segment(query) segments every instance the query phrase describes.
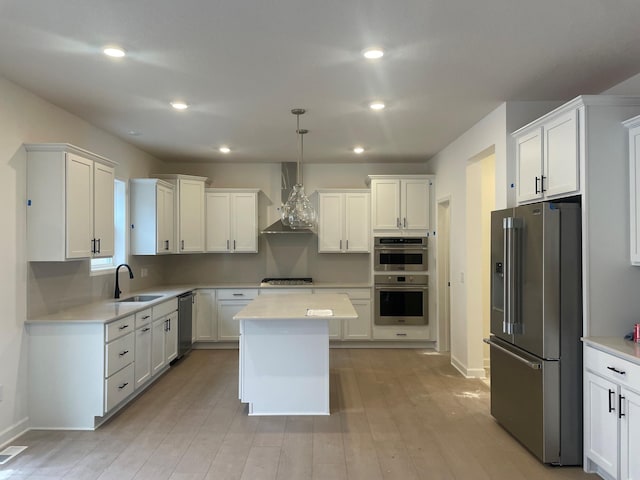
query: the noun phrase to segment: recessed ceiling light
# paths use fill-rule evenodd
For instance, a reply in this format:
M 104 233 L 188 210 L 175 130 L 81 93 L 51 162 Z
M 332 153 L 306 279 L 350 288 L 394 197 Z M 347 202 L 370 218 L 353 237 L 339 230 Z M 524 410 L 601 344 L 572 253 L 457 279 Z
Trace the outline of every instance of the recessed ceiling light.
M 385 104 L 383 102 L 379 101 L 374 101 L 369 104 L 369 107 L 373 110 L 381 110 L 385 108 Z
M 123 48 L 115 46 L 108 46 L 103 49 L 103 53 L 108 56 L 116 58 L 120 58 L 125 56 L 126 52 Z
M 231 152 L 230 148 L 226 146 L 223 146 L 219 148 L 219 151 L 224 154 L 227 154 Z
M 187 103 L 178 101 L 176 101 L 170 103 L 173 108 L 177 110 L 185 110 L 189 108 L 189 106 Z
M 365 58 L 370 59 L 378 59 L 384 56 L 384 52 L 382 49 L 377 47 L 375 47 L 371 48 L 365 49 L 362 53 Z
M 365 149 L 364 148 L 360 146 L 357 146 L 353 148 L 353 152 L 357 154 L 361 154 L 363 153 Z

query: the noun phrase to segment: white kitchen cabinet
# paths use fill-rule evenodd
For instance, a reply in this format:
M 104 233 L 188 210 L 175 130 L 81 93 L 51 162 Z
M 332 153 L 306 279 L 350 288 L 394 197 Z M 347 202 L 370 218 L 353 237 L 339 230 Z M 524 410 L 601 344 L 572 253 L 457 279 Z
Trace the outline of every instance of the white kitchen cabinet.
M 371 221 L 373 231 L 385 231 L 392 233 L 404 232 L 414 234 L 426 235 L 431 227 L 431 188 L 434 176 L 428 175 L 389 176 L 371 175 Z
M 171 361 L 177 357 L 178 324 L 177 321 L 177 312 L 173 312 L 169 314 L 153 320 L 152 325 L 152 342 L 151 353 L 152 375 L 155 375 L 164 369 Z
M 366 253 L 370 251 L 370 195 L 368 191 L 356 190 L 318 190 L 319 215 L 318 224 L 318 253 Z
M 160 179 L 150 178 L 130 179 L 130 222 L 131 226 L 130 237 L 131 255 L 150 255 L 176 253 L 175 229 L 175 186 Z
M 232 317 L 259 295 L 257 289 L 218 289 L 217 294 L 216 308 L 218 327 L 218 341 L 238 341 L 239 337 L 239 322 Z
M 217 340 L 217 318 L 216 289 L 199 289 L 196 294 L 196 326 L 195 330 L 196 334 L 195 341 L 213 341 Z
M 111 257 L 114 251 L 114 162 L 69 144 L 26 144 L 27 158 L 27 248 L 29 261 L 62 261 L 85 258 Z
M 259 189 L 206 189 L 206 248 L 206 252 L 239 253 L 258 253 L 258 195 Z
M 516 199 L 520 203 L 556 198 L 578 193 L 580 188 L 579 124 L 578 120 L 580 104 L 571 103 L 547 116 L 513 133 L 516 147 L 517 191 Z
M 194 176 L 177 174 L 154 174 L 153 177 L 163 179 L 175 186 L 176 192 L 176 209 L 177 253 L 199 253 L 205 251 L 205 184 L 207 177 Z
M 585 470 L 597 473 L 606 478 L 630 480 L 640 478 L 640 458 L 637 454 L 640 449 L 640 363 L 634 363 L 586 344 L 584 348 L 584 415 L 585 423 L 584 428 Z
M 135 330 L 135 348 L 134 389 L 137 389 L 144 385 L 151 377 L 151 354 L 152 328 L 150 323 L 148 323 Z
M 630 260 L 632 265 L 640 266 L 640 115 L 626 121 L 624 124 L 628 129 L 629 161 L 630 195 Z
M 358 315 L 358 319 L 341 320 L 329 319 L 329 334 L 330 340 L 343 340 L 347 341 L 360 340 L 371 340 L 371 288 L 349 288 L 343 289 L 325 288 L 316 288 L 313 292 L 319 294 L 325 293 L 330 294 L 347 294 Z

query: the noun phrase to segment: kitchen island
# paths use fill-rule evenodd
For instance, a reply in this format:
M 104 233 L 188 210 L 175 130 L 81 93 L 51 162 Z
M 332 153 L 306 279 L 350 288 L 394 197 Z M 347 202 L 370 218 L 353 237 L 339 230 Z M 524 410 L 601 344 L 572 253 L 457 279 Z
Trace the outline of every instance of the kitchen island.
M 233 317 L 240 322 L 239 389 L 239 397 L 242 402 L 249 404 L 249 415 L 329 415 L 329 319 L 334 318 L 346 320 L 358 318 L 357 313 L 346 294 L 297 294 L 293 293 L 276 296 L 259 296 Z

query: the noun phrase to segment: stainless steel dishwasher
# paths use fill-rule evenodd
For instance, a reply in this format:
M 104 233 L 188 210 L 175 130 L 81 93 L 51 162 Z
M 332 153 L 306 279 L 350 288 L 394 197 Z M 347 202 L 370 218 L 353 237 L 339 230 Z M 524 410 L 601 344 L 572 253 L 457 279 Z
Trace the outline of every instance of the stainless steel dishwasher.
M 194 292 L 191 291 L 178 296 L 178 359 L 191 351 L 192 347 L 192 319 L 194 296 Z

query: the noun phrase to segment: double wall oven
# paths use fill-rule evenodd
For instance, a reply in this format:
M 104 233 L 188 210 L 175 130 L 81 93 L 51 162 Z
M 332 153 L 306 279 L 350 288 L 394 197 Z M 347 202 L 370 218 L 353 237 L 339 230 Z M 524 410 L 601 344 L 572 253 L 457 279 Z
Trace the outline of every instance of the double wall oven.
M 428 264 L 427 237 L 375 237 L 374 242 L 374 321 L 376 325 L 428 325 Z

